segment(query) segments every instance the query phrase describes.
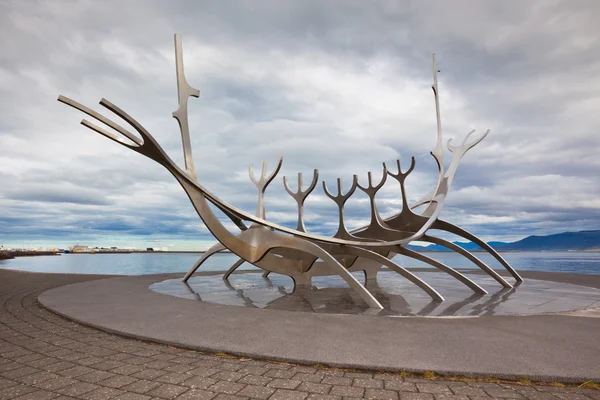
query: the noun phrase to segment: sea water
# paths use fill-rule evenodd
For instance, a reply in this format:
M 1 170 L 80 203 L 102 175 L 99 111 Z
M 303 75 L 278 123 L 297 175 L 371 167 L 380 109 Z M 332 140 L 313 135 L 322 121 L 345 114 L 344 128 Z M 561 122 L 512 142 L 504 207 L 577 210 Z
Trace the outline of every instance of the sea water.
M 0 268 L 37 272 L 119 275 L 138 275 L 168 273 L 183 273 L 189 270 L 202 255 L 201 253 L 156 253 L 106 254 L 66 254 L 55 256 L 19 257 L 15 259 L 0 261 Z M 506 252 L 501 255 L 517 270 L 529 270 L 589 274 L 600 274 L 600 252 L 548 252 Z M 197 271 L 225 271 L 239 259 L 232 253 L 222 253 L 211 256 Z M 453 252 L 425 252 L 424 254 L 454 268 L 479 268 L 463 257 Z M 407 268 L 431 268 L 427 264 L 402 256 L 395 256 L 394 261 Z M 476 251 L 475 255 L 494 269 L 504 269 L 490 254 Z M 242 270 L 257 269 L 245 262 L 239 269 Z

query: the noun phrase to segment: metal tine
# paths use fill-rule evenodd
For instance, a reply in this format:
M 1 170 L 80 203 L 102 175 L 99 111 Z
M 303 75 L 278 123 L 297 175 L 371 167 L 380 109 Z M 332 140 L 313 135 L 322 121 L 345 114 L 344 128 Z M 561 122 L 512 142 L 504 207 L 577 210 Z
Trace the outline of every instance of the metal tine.
M 257 180 L 254 174 L 254 168 L 253 164 L 249 164 L 249 176 L 252 182 L 256 185 L 259 190 L 264 190 L 271 182 L 275 177 L 281 168 L 283 160 L 283 156 L 279 156 L 276 167 L 271 174 L 267 176 L 267 160 L 264 160 L 262 166 L 261 175 L 260 179 Z
M 293 192 L 288 185 L 287 178 L 286 176 L 283 177 L 283 181 L 285 190 L 294 198 L 298 200 L 299 199 L 304 200 L 315 188 L 318 181 L 319 171 L 318 169 L 314 169 L 313 174 L 313 178 L 310 184 L 306 190 L 302 191 L 303 181 L 303 175 L 300 171 L 298 174 L 298 181 L 297 192 Z
M 391 173 L 388 168 L 388 174 L 400 182 L 404 182 L 408 176 L 414 169 L 416 164 L 416 160 L 414 156 L 412 157 L 411 158 L 411 164 L 409 168 L 406 172 L 402 172 L 401 163 L 399 159 L 397 161 L 398 172 L 397 174 Z M 383 164 L 386 165 L 386 163 Z
M 370 170 L 368 173 L 368 186 L 364 187 L 358 183 L 357 184 L 358 187 L 370 196 L 375 195 L 378 190 L 382 188 L 385 183 L 387 179 L 388 172 L 387 167 L 385 163 L 383 163 L 383 174 L 380 183 L 375 186 L 373 186 L 372 181 L 372 173 Z
M 139 146 L 143 146 L 143 140 L 139 138 L 118 124 L 95 111 L 67 97 L 60 95 L 58 101 L 70 106 L 86 114 L 103 123 L 121 134 L 134 143 Z M 95 130 L 99 133 L 106 135 L 104 133 L 92 128 L 88 125 L 93 125 L 89 121 L 84 125 L 82 120 L 82 124 L 91 129 Z M 127 144 L 120 140 L 116 140 L 116 141 L 125 145 Z M 106 136 L 108 137 L 114 140 L 112 136 Z M 104 105 L 102 101 L 99 104 Z
M 489 134 L 490 130 L 488 129 L 482 136 L 470 143 L 467 143 L 469 137 L 477 130 L 473 130 L 468 133 L 464 139 L 462 145 L 458 146 L 451 145 L 452 139 L 448 139 L 447 145 L 448 149 L 453 153 L 457 153 L 461 157 L 468 151 L 476 145 L 480 143 Z
M 124 141 L 124 140 L 113 133 L 106 130 L 92 123 L 86 119 L 81 120 L 81 124 L 90 129 L 116 142 L 133 150 L 136 150 L 139 146 L 132 145 Z
M 342 189 L 341 178 L 337 178 L 337 182 L 338 192 L 337 196 L 330 193 L 328 189 L 325 181 L 322 181 L 324 191 L 327 196 L 334 201 L 339 204 L 344 204 L 347 200 L 355 191 L 358 185 L 358 175 L 353 175 L 353 180 L 352 185 L 350 189 L 346 194 L 342 195 Z

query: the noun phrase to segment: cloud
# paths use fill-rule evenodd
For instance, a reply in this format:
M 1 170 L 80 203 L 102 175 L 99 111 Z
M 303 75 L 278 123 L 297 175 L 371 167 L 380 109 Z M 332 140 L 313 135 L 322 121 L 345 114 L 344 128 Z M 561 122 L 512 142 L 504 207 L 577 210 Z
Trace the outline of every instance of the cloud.
M 182 190 L 162 167 L 77 125 L 83 115 L 56 102 L 61 93 L 114 118 L 97 103 L 103 96 L 123 108 L 145 126 L 179 165 L 183 164 L 179 130 L 171 115 L 177 106 L 172 34 L 182 32 L 186 75 L 191 85 L 201 90 L 200 99 L 190 99 L 189 107 L 193 149 L 199 181 L 219 197 L 251 213 L 256 209 L 256 191 L 249 179 L 246 165 L 285 156 L 281 174 L 266 191 L 267 216 L 275 222 L 295 228 L 296 204 L 283 189 L 281 175 L 293 179 L 299 171 L 309 178 L 316 167 L 331 189 L 339 176 L 347 189 L 354 173 L 365 183 L 368 170 L 379 180 L 383 161 L 391 165 L 400 157 L 405 169 L 414 154 L 418 165 L 408 180 L 408 198 L 415 202 L 436 183 L 436 165 L 428 153 L 435 146 L 435 114 L 431 88 L 430 53 L 437 52 L 444 137 L 460 140 L 471 128 L 492 133 L 463 159 L 442 216 L 489 240 L 512 240 L 528 235 L 597 228 L 600 212 L 600 188 L 597 182 L 600 115 L 600 31 L 595 20 L 600 8 L 596 1 L 504 3 L 492 1 L 423 2 L 413 1 L 370 3 L 346 1 L 237 2 L 233 4 L 185 2 L 169 3 L 149 1 L 79 3 L 43 2 L 3 2 L 0 17 L 0 237 L 17 245 L 27 238 L 48 245 L 87 242 L 92 245 L 170 243 L 185 247 L 205 247 L 214 240 L 200 222 Z M 337 229 L 337 207 L 323 194 L 320 183 L 306 203 L 306 226 L 313 232 L 332 235 Z M 401 207 L 398 184 L 390 178 L 376 199 L 381 213 L 390 215 Z M 354 227 L 369 221 L 366 196 L 358 191 L 346 208 L 347 225 Z

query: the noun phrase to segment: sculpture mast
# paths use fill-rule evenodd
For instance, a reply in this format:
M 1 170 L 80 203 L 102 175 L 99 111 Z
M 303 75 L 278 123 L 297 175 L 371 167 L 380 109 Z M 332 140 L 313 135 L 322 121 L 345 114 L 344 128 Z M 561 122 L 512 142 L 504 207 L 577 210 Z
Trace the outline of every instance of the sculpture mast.
M 444 168 L 443 163 L 443 143 L 441 123 L 441 118 L 439 100 L 439 94 L 437 80 L 437 74 L 439 71 L 436 64 L 436 56 L 434 52 L 432 55 L 433 81 L 432 87 L 434 94 L 436 110 L 437 130 L 437 141 L 436 146 L 432 154 L 439 164 L 440 165 L 441 175 L 443 175 Z
M 180 34 L 175 34 L 174 38 L 175 44 L 176 70 L 178 94 L 179 108 L 173 113 L 173 117 L 178 121 L 180 128 L 182 138 L 182 142 L 184 154 L 184 160 L 186 172 L 197 183 L 197 179 L 193 162 L 188 120 L 188 112 L 187 105 L 189 96 L 199 98 L 199 90 L 191 87 L 187 82 L 184 72 L 182 50 L 182 42 Z

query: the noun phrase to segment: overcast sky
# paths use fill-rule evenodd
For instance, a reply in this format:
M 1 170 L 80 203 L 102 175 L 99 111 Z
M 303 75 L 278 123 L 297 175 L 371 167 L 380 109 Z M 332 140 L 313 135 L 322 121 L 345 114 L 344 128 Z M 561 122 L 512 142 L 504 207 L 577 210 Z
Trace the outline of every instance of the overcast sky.
M 203 249 L 214 242 L 175 180 L 159 165 L 78 125 L 84 115 L 55 101 L 61 93 L 110 116 L 98 103 L 103 96 L 124 109 L 146 127 L 179 165 L 183 164 L 179 127 L 171 115 L 177 106 L 173 33 L 181 32 L 187 81 L 202 94 L 188 103 L 195 165 L 200 183 L 224 200 L 251 213 L 255 210 L 256 190 L 248 178 L 247 165 L 267 159 L 271 168 L 280 154 L 284 159 L 282 171 L 266 192 L 267 219 L 295 228 L 296 220 L 295 201 L 283 190 L 282 175 L 294 180 L 300 171 L 308 182 L 315 167 L 331 189 L 339 176 L 347 185 L 355 173 L 363 184 L 370 170 L 377 181 L 381 176 L 381 163 L 401 158 L 406 169 L 413 154 L 418 162 L 408 181 L 409 199 L 414 202 L 434 186 L 437 172 L 431 155 L 436 139 L 435 109 L 432 91 L 431 53 L 437 53 L 444 138 L 462 139 L 472 128 L 481 133 L 490 128 L 491 134 L 463 158 L 441 217 L 489 240 L 515 240 L 530 235 L 600 228 L 600 34 L 598 1 L 333 1 L 187 2 L 119 1 L 41 2 L 0 0 L 0 240 L 7 247 L 93 245 Z M 306 202 L 306 224 L 310 232 L 333 234 L 337 227 L 337 210 L 319 186 Z M 384 217 L 400 209 L 399 185 L 391 178 L 376 198 Z M 358 226 L 369 221 L 367 197 L 358 191 L 347 207 L 347 225 Z

